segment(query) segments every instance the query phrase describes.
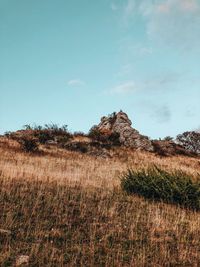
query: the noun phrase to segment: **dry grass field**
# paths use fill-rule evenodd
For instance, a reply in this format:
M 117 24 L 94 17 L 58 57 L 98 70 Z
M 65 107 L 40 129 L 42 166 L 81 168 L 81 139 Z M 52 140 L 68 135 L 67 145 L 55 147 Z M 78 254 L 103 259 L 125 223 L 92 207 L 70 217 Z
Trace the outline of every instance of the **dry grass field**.
M 182 170 L 192 175 L 200 174 L 200 159 L 179 156 L 162 158 L 150 153 L 137 152 L 116 148 L 112 158 L 98 158 L 75 152 L 71 152 L 51 146 L 42 146 L 40 154 L 32 155 L 21 152 L 17 143 L 2 137 L 0 141 L 0 266 L 20 266 L 20 256 L 28 256 L 27 266 L 126 266 L 144 267 L 149 266 L 200 266 L 200 213 L 184 209 L 174 205 L 169 205 L 159 202 L 155 203 L 136 196 L 127 196 L 120 188 L 120 175 L 124 173 L 128 167 L 139 169 L 154 164 L 166 170 Z

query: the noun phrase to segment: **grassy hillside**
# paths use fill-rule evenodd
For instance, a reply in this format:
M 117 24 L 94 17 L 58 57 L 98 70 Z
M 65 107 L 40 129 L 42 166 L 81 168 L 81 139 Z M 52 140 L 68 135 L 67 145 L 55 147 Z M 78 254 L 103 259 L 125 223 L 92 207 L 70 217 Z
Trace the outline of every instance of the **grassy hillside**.
M 193 176 L 200 171 L 200 158 L 176 157 L 161 158 L 153 154 L 124 150 L 120 148 L 115 149 L 113 158 L 105 159 L 67 151 L 53 147 L 41 146 L 42 153 L 34 155 L 22 153 L 17 143 L 1 137 L 0 142 L 0 254 L 0 266 L 14 266 L 21 255 L 29 256 L 28 266 L 145 266 L 200 266 L 200 260 L 200 213 L 195 212 L 159 202 L 155 203 L 136 196 L 127 196 L 121 191 L 119 176 L 129 168 L 135 169 L 146 168 L 150 165 L 154 164 L 169 171 L 179 169 Z

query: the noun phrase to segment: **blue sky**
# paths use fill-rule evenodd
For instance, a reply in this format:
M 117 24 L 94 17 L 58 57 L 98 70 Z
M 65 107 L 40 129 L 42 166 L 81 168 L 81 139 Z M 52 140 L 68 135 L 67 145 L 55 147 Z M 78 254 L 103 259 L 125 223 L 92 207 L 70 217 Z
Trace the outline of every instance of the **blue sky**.
M 200 0 L 103 0 L 99 1 L 83 0 L 0 0 L 0 109 L 0 133 L 10 130 L 16 130 L 28 123 L 43 124 L 53 122 L 60 125 L 67 124 L 70 130 L 88 131 L 91 126 L 99 122 L 100 117 L 121 109 L 128 113 L 134 127 L 144 134 L 154 138 L 170 135 L 174 136 L 186 130 L 194 130 L 200 128 Z

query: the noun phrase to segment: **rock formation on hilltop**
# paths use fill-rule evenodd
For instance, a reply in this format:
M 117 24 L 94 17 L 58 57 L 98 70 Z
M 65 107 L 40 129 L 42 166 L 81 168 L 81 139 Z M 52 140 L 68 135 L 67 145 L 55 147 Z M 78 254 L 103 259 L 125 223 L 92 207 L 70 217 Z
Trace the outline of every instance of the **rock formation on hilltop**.
M 101 118 L 101 121 L 98 126 L 97 124 L 97 128 L 101 133 L 105 134 L 118 133 L 120 142 L 123 146 L 139 149 L 149 151 L 153 151 L 154 149 L 152 144 L 148 137 L 141 135 L 138 131 L 131 127 L 132 123 L 127 114 L 121 111 L 120 112 L 111 114 L 107 117 L 105 116 Z
M 112 157 L 116 147 L 123 147 L 132 148 L 135 150 L 142 150 L 156 153 L 157 155 L 162 156 L 182 155 L 193 156 L 196 154 L 190 149 L 170 139 L 172 138 L 161 140 L 151 140 L 146 136 L 140 134 L 137 130 L 132 127 L 132 123 L 127 114 L 121 111 L 119 112 L 115 112 L 110 115 L 102 117 L 100 123 L 91 128 L 88 134 L 80 133 L 71 133 L 67 130 L 66 126 L 60 127 L 56 125 L 45 125 L 45 127 L 40 126 L 32 127 L 29 126 L 27 129 L 14 132 L 6 133 L 5 136 L 18 142 L 26 152 L 30 150 L 34 151 L 38 151 L 38 145 L 54 146 L 72 151 L 75 151 L 88 154 L 89 155 L 105 157 Z M 198 145 L 198 143 L 198 135 L 194 142 Z M 183 136 L 188 135 L 187 131 Z M 191 139 L 190 142 L 195 140 Z

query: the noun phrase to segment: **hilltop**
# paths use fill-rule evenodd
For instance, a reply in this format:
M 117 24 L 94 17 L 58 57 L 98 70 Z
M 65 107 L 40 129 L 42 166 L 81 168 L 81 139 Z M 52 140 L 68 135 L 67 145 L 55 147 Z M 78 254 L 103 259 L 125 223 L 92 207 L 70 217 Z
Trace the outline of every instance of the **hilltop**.
M 6 137 L 17 141 L 23 145 L 25 143 L 30 144 L 35 142 L 35 147 L 39 144 L 50 146 L 56 146 L 60 148 L 64 148 L 68 150 L 81 152 L 96 156 L 109 157 L 114 155 L 116 148 L 127 148 L 132 150 L 152 152 L 161 156 L 183 155 L 190 156 L 198 155 L 193 150 L 176 142 L 171 138 L 160 140 L 152 140 L 148 137 L 143 135 L 138 131 L 132 127 L 132 123 L 128 116 L 125 112 L 121 111 L 119 112 L 115 112 L 107 116 L 102 117 L 99 124 L 92 127 L 88 134 L 80 132 L 71 133 L 67 131 L 67 126 L 59 127 L 57 125 L 53 124 L 42 126 L 37 126 L 31 127 L 30 125 L 26 125 L 24 130 L 19 130 L 15 132 L 7 133 Z

